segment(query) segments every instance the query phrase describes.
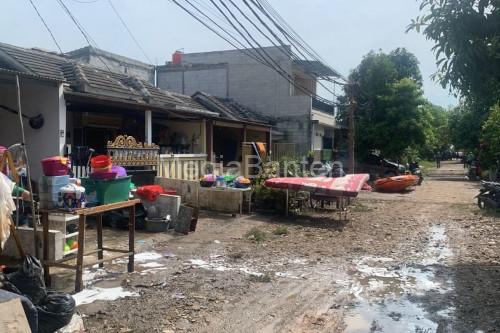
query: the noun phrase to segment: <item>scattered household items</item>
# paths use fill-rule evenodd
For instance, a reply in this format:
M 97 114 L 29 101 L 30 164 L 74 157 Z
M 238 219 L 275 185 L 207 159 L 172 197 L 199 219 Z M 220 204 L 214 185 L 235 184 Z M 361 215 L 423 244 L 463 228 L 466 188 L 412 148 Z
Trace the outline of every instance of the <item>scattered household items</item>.
M 74 209 L 85 208 L 85 188 L 74 183 L 70 183 L 60 189 L 62 205 L 62 208 L 67 209 Z
M 500 209 L 500 183 L 492 182 L 482 181 L 479 193 L 476 197 L 477 199 L 477 203 L 480 209 L 489 209 L 496 210 Z
M 99 155 L 92 158 L 91 159 L 91 166 L 94 173 L 99 173 L 103 172 L 103 173 L 107 172 L 111 172 L 112 166 L 112 161 L 110 156 L 106 155 Z
M 253 188 L 251 186 L 244 188 L 239 188 L 235 186 L 231 187 L 199 187 L 198 192 L 198 207 L 215 211 L 231 213 L 234 217 L 237 214 L 242 215 L 245 206 L 250 214 L 251 210 L 251 204 L 253 192 Z
M 21 296 L 21 301 L 25 296 L 29 300 L 24 308 L 28 318 L 32 331 L 44 333 L 52 333 L 65 326 L 70 322 L 75 311 L 75 302 L 71 295 L 62 293 L 48 292 L 43 277 L 44 271 L 40 262 L 32 256 L 28 255 L 24 259 L 22 264 L 17 271 L 5 275 L 5 279 L 2 288 L 7 291 Z M 34 318 L 36 318 L 36 324 L 32 323 Z
M 135 205 L 141 202 L 138 199 L 128 200 L 128 189 L 126 200 L 116 202 L 109 204 L 104 204 L 95 207 L 76 209 L 67 213 L 78 217 L 78 235 L 76 249 L 76 255 L 70 255 L 66 256 L 62 259 L 53 261 L 49 261 L 49 214 L 59 211 L 44 210 L 40 210 L 41 218 L 43 229 L 43 262 L 44 278 L 47 285 L 50 285 L 50 267 L 57 267 L 76 270 L 75 289 L 76 293 L 84 288 L 82 276 L 84 267 L 92 267 L 97 264 L 101 267 L 107 262 L 124 257 L 128 257 L 128 272 L 134 272 L 135 218 Z M 128 250 L 107 248 L 103 246 L 103 238 L 102 217 L 104 213 L 123 209 L 129 209 L 128 218 L 129 216 Z M 85 253 L 85 225 L 87 216 L 96 216 L 97 220 L 97 250 Z M 97 252 L 98 260 L 90 263 L 83 263 L 83 257 Z M 119 255 L 111 256 L 104 258 L 104 251 L 114 253 L 119 253 Z M 66 262 L 76 259 L 76 264 L 73 265 Z M 105 196 L 105 199 L 113 198 L 110 194 L 109 198 Z M 115 180 L 121 180 L 123 177 Z
M 55 209 L 61 207 L 60 192 L 62 188 L 70 184 L 70 179 L 69 175 L 62 175 L 60 176 L 41 176 L 38 182 L 39 194 L 39 207 L 43 209 Z
M 418 177 L 418 181 L 417 185 L 421 185 L 424 179 L 419 163 L 416 161 L 409 163 L 409 172 L 413 175 L 417 176 Z
M 184 205 L 181 205 L 175 226 L 175 231 L 183 234 L 187 234 L 191 231 L 195 231 L 197 223 L 198 217 L 198 208 L 195 208 Z
M 38 325 L 40 333 L 52 333 L 64 327 L 70 323 L 75 312 L 75 302 L 72 296 L 68 294 L 60 293 L 48 292 L 47 296 L 42 304 L 37 306 L 38 314 Z
M 401 176 L 397 176 L 384 178 L 376 180 L 374 184 L 374 187 L 377 191 L 382 192 L 391 193 L 402 192 L 408 189 L 409 187 L 417 185 L 419 181 L 418 177 L 414 175 L 405 175 Z
M 181 202 L 181 198 L 176 195 L 176 191 L 171 189 L 164 190 L 161 186 L 155 185 L 141 187 L 135 191 L 134 196 L 140 198 L 142 205 L 146 211 L 145 226 L 145 230 L 149 232 L 164 232 L 170 229 L 174 229 L 176 224 Z
M 141 198 L 143 198 L 151 202 L 152 202 L 156 201 L 158 197 L 162 194 L 166 194 L 168 193 L 160 186 L 158 185 L 146 185 L 148 186 L 143 186 L 138 188 L 137 191 L 137 195 Z M 176 194 L 175 190 L 171 190 L 168 194 L 172 194 L 174 195 Z
M 131 186 L 131 177 L 129 176 L 112 179 L 107 179 L 83 178 L 81 179 L 82 185 L 85 189 L 85 195 L 88 205 L 103 205 L 115 203 L 128 200 Z
M 272 178 L 265 181 L 265 186 L 270 188 L 312 192 L 317 194 L 321 194 L 335 196 L 356 197 L 363 186 L 369 178 L 369 174 L 354 174 L 339 178 L 323 177 L 298 177 L 276 178 Z
M 43 277 L 43 269 L 39 260 L 28 254 L 23 260 L 21 265 L 17 271 L 7 275 L 7 280 L 16 288 L 13 290 L 8 290 L 27 297 L 35 304 L 40 304 L 47 296 L 47 292 Z
M 206 174 L 208 175 L 204 175 L 200 181 L 200 186 L 205 187 L 213 187 L 215 184 L 216 176 L 215 176 L 212 174 Z
M 145 222 L 145 230 L 149 232 L 164 232 L 168 231 L 169 227 L 170 227 L 171 219 L 169 215 L 165 216 L 167 217 L 162 218 L 146 217 Z
M 311 198 L 321 201 L 337 201 L 341 220 L 343 211 L 347 216 L 347 211 L 343 208 L 344 197 L 351 198 L 357 197 L 358 193 L 369 178 L 369 174 L 354 174 L 339 178 L 323 177 L 298 177 L 276 178 L 272 178 L 265 181 L 264 185 L 270 188 L 286 190 L 286 213 L 288 216 L 289 208 L 288 198 L 289 196 L 288 190 L 309 192 Z
M 251 182 L 250 179 L 246 178 L 242 176 L 238 176 L 234 182 L 236 188 L 247 188 L 251 186 Z
M 157 173 L 156 168 L 158 163 L 160 146 L 154 144 L 150 144 L 138 142 L 133 136 L 121 135 L 116 137 L 113 141 L 108 141 L 107 146 L 107 153 L 111 158 L 113 165 L 119 165 L 125 168 L 128 175 L 132 177 L 132 181 L 136 186 L 140 186 L 153 184 Z
M 69 173 L 70 166 L 70 162 L 68 158 L 59 156 L 50 157 L 46 158 L 41 161 L 43 173 L 46 176 L 63 176 Z

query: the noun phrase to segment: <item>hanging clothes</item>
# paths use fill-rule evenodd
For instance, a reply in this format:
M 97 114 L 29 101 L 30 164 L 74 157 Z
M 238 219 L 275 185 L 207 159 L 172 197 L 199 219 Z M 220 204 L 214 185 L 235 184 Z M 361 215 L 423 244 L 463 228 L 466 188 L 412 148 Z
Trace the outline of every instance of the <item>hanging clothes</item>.
M 0 246 L 2 250 L 6 242 L 10 235 L 10 227 L 12 222 L 11 217 L 16 208 L 14 201 L 12 197 L 12 193 L 15 187 L 15 183 L 10 180 L 7 176 L 0 172 Z

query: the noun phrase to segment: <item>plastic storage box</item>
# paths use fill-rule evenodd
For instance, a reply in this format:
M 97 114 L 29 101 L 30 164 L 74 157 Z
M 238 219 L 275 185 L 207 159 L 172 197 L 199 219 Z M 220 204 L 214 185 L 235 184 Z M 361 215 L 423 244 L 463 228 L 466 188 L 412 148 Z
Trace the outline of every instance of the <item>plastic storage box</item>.
M 129 199 L 131 176 L 107 180 L 100 180 L 88 178 L 82 178 L 82 185 L 85 189 L 86 198 L 88 203 L 97 203 L 102 205 L 125 201 Z

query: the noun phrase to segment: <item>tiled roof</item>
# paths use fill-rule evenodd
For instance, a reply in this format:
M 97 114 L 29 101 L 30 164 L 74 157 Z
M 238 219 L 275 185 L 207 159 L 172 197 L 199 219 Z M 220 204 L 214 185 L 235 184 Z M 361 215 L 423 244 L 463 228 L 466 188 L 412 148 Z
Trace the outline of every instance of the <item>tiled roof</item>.
M 122 99 L 140 104 L 181 111 L 199 111 L 214 116 L 218 115 L 210 112 L 204 107 L 189 96 L 169 92 L 158 88 L 136 77 L 112 72 L 73 60 L 47 51 L 28 49 L 0 43 L 0 68 L 59 80 L 66 82 L 69 86 L 65 87 L 67 92 L 75 92 Z
M 262 114 L 229 98 L 218 97 L 202 92 L 197 92 L 192 96 L 194 100 L 198 102 L 211 111 L 220 113 L 222 117 L 233 120 L 237 120 L 251 122 L 269 124 L 272 120 L 272 118 Z
M 68 61 L 65 58 L 45 51 L 34 49 L 28 49 L 2 43 L 0 43 L 0 56 L 3 54 L 8 57 L 0 57 L 0 63 L 0 67 L 38 75 L 44 77 L 62 80 L 64 80 L 64 76 L 61 69 L 61 65 Z M 10 58 L 11 62 L 7 60 Z

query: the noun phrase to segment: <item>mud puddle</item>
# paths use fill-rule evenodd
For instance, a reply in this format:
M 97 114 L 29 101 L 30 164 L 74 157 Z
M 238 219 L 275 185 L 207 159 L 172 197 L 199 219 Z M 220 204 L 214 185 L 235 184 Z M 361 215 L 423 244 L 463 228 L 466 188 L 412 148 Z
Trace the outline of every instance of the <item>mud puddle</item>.
M 440 225 L 433 225 L 429 230 L 428 243 L 419 262 L 412 265 L 399 265 L 391 258 L 364 257 L 356 263 L 355 270 L 351 272 L 352 280 L 348 286 L 352 295 L 353 307 L 347 313 L 344 319 L 346 327 L 345 333 L 378 332 L 402 332 L 427 333 L 439 331 L 446 332 L 446 324 L 454 315 L 454 308 L 447 308 L 435 313 L 431 313 L 426 309 L 430 307 L 421 300 L 426 293 L 434 293 L 443 294 L 453 289 L 452 279 L 445 280 L 438 278 L 436 265 L 442 264 L 453 255 L 448 246 L 444 228 Z

